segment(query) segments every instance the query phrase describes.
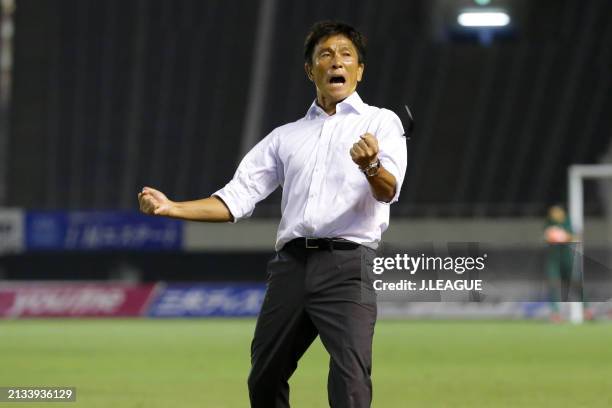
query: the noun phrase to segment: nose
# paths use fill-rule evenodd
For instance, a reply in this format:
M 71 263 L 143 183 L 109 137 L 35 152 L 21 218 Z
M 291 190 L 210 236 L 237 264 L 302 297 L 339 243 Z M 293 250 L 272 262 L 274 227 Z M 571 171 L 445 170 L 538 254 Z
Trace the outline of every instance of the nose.
M 337 54 L 335 54 L 332 61 L 332 67 L 335 68 L 339 68 L 343 67 L 342 61 L 339 55 Z

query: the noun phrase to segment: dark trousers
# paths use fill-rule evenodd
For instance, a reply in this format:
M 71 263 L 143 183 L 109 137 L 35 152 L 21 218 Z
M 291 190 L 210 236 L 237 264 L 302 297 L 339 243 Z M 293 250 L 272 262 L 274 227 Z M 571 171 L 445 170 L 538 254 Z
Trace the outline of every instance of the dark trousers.
M 362 267 L 362 263 L 371 265 L 375 250 L 360 246 L 350 250 L 317 250 L 285 246 L 268 265 L 267 290 L 257 323 L 251 349 L 251 369 L 248 381 L 251 408 L 289 408 L 289 379 L 297 367 L 297 362 L 318 335 L 330 356 L 328 383 L 328 397 L 330 406 L 334 408 L 363 408 L 370 407 L 372 397 L 371 370 L 372 342 L 376 317 L 376 301 L 370 274 L 361 272 L 372 268 Z

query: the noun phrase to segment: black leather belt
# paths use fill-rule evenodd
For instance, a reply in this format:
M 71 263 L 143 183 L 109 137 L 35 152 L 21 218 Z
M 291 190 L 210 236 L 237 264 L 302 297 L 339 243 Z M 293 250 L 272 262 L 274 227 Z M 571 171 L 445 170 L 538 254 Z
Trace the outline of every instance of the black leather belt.
M 339 250 L 350 250 L 357 249 L 360 245 L 354 242 L 339 238 L 296 238 L 285 245 L 297 248 L 311 249 L 314 250 L 321 249 L 330 250 L 334 249 Z

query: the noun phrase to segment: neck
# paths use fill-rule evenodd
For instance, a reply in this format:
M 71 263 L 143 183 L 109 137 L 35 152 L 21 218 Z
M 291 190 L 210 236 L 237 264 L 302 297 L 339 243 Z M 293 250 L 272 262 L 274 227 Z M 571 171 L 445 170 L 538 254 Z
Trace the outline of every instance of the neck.
M 330 116 L 335 114 L 336 112 L 336 105 L 341 101 L 337 100 L 334 100 L 323 95 L 319 94 L 317 96 L 317 104 Z

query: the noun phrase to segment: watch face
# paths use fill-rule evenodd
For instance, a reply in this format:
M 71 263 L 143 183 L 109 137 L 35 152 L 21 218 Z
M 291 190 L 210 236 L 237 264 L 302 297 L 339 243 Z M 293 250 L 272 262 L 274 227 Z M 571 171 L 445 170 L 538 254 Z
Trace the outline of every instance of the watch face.
M 365 175 L 368 176 L 373 176 L 377 174 L 379 170 L 380 166 L 380 160 L 375 161 L 377 162 L 371 163 L 368 166 L 362 170 Z
M 366 175 L 368 176 L 372 176 L 377 174 L 379 169 L 379 166 L 377 165 L 372 165 L 366 169 Z

